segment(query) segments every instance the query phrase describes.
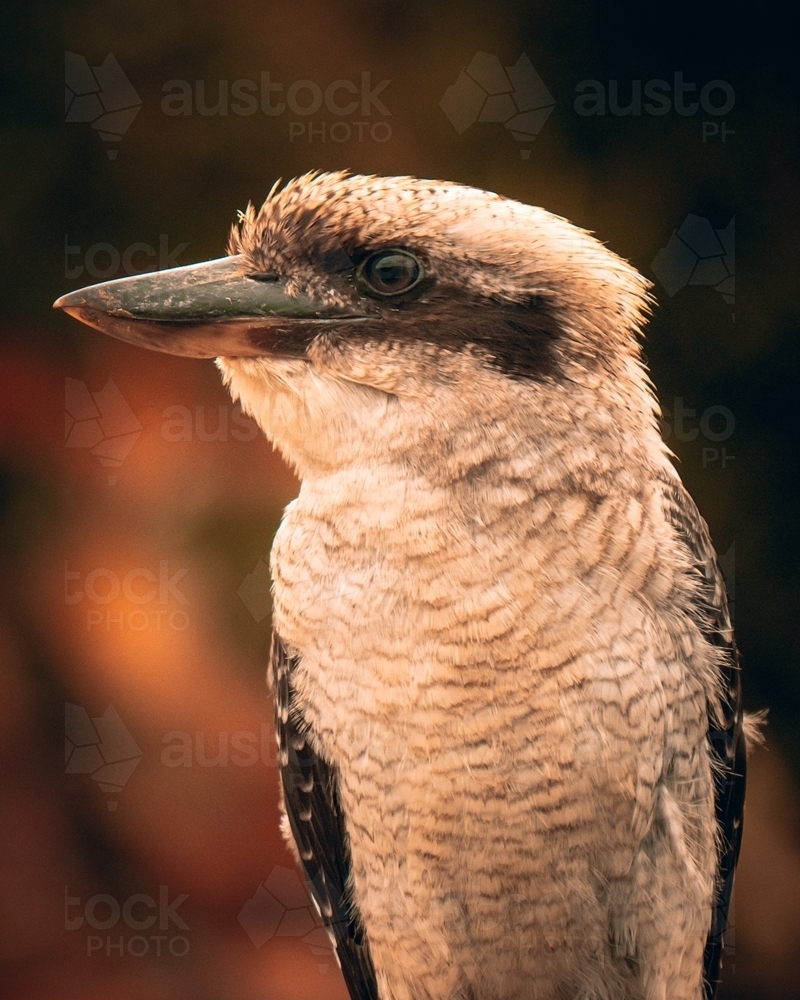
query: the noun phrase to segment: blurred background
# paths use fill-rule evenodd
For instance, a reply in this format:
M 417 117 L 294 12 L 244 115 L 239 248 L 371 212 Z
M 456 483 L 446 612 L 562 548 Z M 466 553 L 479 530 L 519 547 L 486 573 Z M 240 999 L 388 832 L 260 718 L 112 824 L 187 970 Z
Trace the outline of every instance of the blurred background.
M 800 711 L 796 395 L 798 366 L 796 58 L 785 26 L 767 24 L 752 6 L 438 2 L 354 3 L 53 2 L 32 0 L 3 10 L 2 73 L 0 461 L 0 885 L 2 993 L 10 998 L 346 998 L 345 989 L 280 836 L 271 702 L 264 681 L 270 629 L 266 559 L 281 510 L 298 489 L 294 478 L 223 390 L 213 363 L 152 354 L 103 337 L 50 308 L 57 295 L 97 280 L 220 256 L 237 209 L 262 200 L 274 182 L 316 168 L 455 179 L 542 206 L 593 231 L 653 281 L 659 305 L 645 347 L 664 414 L 664 434 L 711 529 L 731 587 L 749 708 L 770 708 L 767 745 L 752 756 L 745 839 L 721 995 L 728 1000 L 800 996 Z

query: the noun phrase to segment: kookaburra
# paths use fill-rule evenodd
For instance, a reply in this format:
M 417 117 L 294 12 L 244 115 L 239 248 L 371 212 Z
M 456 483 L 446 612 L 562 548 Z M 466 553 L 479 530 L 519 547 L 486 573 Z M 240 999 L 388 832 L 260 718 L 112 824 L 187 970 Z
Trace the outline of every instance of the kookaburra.
M 274 587 L 272 664 L 286 824 L 354 1000 L 695 1000 L 715 995 L 740 834 L 746 769 L 739 671 L 723 582 L 705 523 L 679 480 L 657 428 L 658 410 L 636 340 L 649 311 L 648 282 L 587 232 L 543 210 L 456 183 L 338 174 L 309 174 L 272 191 L 259 211 L 250 206 L 233 229 L 227 258 L 111 281 L 65 295 L 55 305 L 111 336 L 171 354 L 216 358 L 226 386 L 298 472 L 302 483 L 277 532 L 272 553 Z

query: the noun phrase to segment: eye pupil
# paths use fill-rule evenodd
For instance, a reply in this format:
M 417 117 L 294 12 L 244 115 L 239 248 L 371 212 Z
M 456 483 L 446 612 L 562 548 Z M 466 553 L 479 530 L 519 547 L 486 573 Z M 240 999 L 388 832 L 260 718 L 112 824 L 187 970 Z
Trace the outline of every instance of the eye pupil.
M 407 283 L 409 279 L 413 278 L 413 263 L 396 255 L 391 257 L 384 258 L 376 263 L 374 270 L 374 277 L 387 287 L 394 287 L 398 285 Z
M 417 284 L 422 274 L 422 269 L 416 258 L 406 251 L 392 250 L 375 253 L 365 261 L 360 271 L 361 277 L 370 290 L 384 296 L 394 295 L 408 290 Z

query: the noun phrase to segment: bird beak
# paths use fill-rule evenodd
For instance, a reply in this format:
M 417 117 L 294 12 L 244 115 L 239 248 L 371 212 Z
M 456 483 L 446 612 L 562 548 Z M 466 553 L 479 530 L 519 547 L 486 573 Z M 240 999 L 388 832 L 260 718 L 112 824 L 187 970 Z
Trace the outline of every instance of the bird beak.
M 302 294 L 288 294 L 286 281 L 275 276 L 247 276 L 240 254 L 216 260 L 123 278 L 89 286 L 58 298 L 54 307 L 105 333 L 129 343 L 170 354 L 201 358 L 274 355 L 299 356 L 322 326 L 336 320 L 364 318 L 364 314 L 342 307 L 329 306 Z

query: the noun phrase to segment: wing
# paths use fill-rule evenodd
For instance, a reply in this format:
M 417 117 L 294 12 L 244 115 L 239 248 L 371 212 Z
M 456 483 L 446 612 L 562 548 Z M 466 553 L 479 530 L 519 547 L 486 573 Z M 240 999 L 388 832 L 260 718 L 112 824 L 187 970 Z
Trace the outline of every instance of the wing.
M 291 830 L 299 852 L 310 892 L 328 929 L 352 1000 L 378 1000 L 377 983 L 365 931 L 352 896 L 350 848 L 339 797 L 337 771 L 312 749 L 307 739 L 309 728 L 297 706 L 291 677 L 300 659 L 290 656 L 277 633 L 273 633 L 271 668 L 273 673 L 280 766 L 285 806 Z
M 698 620 L 711 641 L 727 654 L 721 668 L 722 722 L 718 726 L 710 711 L 708 736 L 715 764 L 715 799 L 720 848 L 717 876 L 717 888 L 712 918 L 704 955 L 705 1000 L 713 1000 L 719 986 L 723 949 L 723 936 L 727 922 L 736 865 L 741 842 L 746 766 L 739 662 L 730 619 L 725 585 L 707 527 L 691 498 L 677 479 L 673 481 L 663 479 L 668 517 L 690 550 L 703 590 L 703 604 L 698 609 Z

